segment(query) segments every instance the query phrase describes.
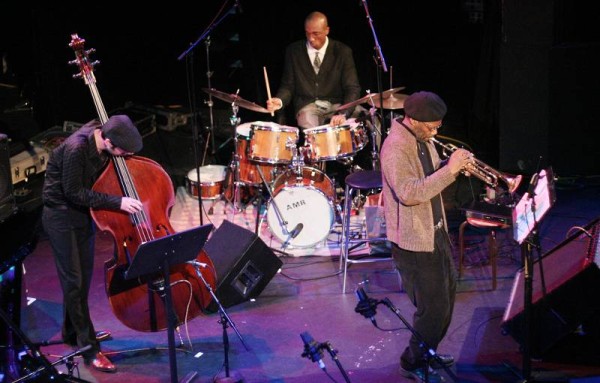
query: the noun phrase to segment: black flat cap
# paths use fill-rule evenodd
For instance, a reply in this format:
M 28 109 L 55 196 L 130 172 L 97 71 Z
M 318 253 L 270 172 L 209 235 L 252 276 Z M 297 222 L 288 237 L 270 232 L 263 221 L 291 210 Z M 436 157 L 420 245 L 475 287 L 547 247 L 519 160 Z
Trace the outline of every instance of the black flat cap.
M 411 94 L 404 102 L 404 108 L 406 115 L 418 121 L 425 122 L 438 121 L 443 119 L 447 111 L 447 107 L 444 101 L 435 93 L 425 91 L 421 91 Z
M 104 137 L 111 140 L 112 144 L 128 152 L 136 153 L 142 149 L 143 145 L 142 138 L 138 130 L 128 116 L 124 115 L 114 115 L 109 118 L 107 122 L 103 125 L 102 130 Z

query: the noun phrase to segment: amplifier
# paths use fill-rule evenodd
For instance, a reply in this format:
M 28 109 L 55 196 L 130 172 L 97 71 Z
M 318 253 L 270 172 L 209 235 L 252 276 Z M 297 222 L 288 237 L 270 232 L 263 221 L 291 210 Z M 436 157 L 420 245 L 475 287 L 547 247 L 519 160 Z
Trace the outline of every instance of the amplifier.
M 49 155 L 48 151 L 42 147 L 34 146 L 29 149 L 21 152 L 11 157 L 10 160 L 12 183 L 14 185 L 26 180 L 35 175 L 45 172 Z

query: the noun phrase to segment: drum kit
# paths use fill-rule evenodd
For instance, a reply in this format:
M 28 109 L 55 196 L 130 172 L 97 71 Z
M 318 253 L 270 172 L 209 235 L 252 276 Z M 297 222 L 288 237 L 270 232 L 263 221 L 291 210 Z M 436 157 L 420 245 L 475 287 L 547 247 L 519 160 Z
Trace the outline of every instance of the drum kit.
M 350 118 L 344 125 L 336 126 L 324 125 L 304 130 L 306 145 L 298 147 L 300 132 L 298 128 L 270 122 L 258 121 L 240 124 L 237 116 L 238 106 L 260 113 L 270 113 L 267 109 L 243 99 L 237 94 L 229 94 L 205 87 L 205 92 L 232 105 L 233 115 L 230 120 L 235 127 L 233 140 L 235 149 L 230 166 L 208 165 L 199 168 L 200 186 L 195 168 L 189 172 L 186 182 L 187 190 L 192 197 L 215 201 L 225 197 L 238 211 L 242 210 L 241 194 L 251 189 L 262 197 L 262 185 L 270 195 L 266 205 L 266 220 L 271 233 L 283 243 L 282 247 L 310 248 L 325 240 L 332 229 L 338 207 L 334 182 L 318 166 L 324 161 L 351 160 L 369 141 L 366 123 Z M 383 97 L 384 104 L 395 107 L 399 106 L 404 96 L 396 94 L 402 87 L 384 92 Z M 379 94 L 367 96 L 337 109 L 341 110 L 366 102 L 378 103 Z

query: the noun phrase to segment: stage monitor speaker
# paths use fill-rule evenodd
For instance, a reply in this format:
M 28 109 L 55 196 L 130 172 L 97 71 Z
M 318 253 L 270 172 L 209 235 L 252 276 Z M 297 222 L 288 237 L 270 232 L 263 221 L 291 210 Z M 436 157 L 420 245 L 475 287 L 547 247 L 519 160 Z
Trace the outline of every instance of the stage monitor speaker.
M 217 277 L 217 285 L 215 294 L 224 307 L 229 307 L 243 302 L 259 295 L 281 267 L 282 262 L 273 252 L 256 234 L 229 221 L 224 220 L 221 225 L 213 234 L 204 247 L 205 252 L 213 262 Z M 214 302 L 206 309 L 211 312 L 218 312 L 218 307 Z
M 590 318 L 597 317 L 600 312 L 600 250 L 599 246 L 600 226 L 600 218 L 597 218 L 544 255 L 541 260 L 547 296 L 543 295 L 540 260 L 536 259 L 533 263 L 533 287 L 531 313 L 531 333 L 530 348 L 532 356 L 541 357 L 553 347 L 557 342 L 575 331 L 597 333 L 600 323 L 591 323 Z M 519 269 L 515 278 L 509 302 L 504 314 L 502 325 L 503 331 L 509 334 L 522 345 L 525 341 L 524 324 L 524 271 Z M 584 323 L 588 326 L 599 326 L 592 329 L 581 329 Z
M 14 196 L 12 182 L 8 138 L 5 134 L 0 134 L 0 223 L 8 217 L 12 215 L 16 210 L 16 204 Z

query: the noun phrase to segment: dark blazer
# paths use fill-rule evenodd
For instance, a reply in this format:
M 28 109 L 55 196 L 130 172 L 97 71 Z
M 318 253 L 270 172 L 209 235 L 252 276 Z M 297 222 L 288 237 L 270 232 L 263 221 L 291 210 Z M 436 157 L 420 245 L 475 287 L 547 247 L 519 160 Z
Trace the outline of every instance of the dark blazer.
M 307 51 L 305 39 L 291 44 L 286 48 L 284 66 L 281 82 L 276 96 L 282 100 L 284 107 L 293 101 L 294 110 L 295 114 L 304 106 L 318 99 L 329 101 L 334 104 L 339 103 L 344 104 L 355 100 L 359 98 L 361 90 L 351 49 L 346 45 L 338 41 L 329 39 L 329 44 L 323 58 L 318 75 L 315 73 Z M 345 114 L 350 115 L 354 108 L 350 108 Z

